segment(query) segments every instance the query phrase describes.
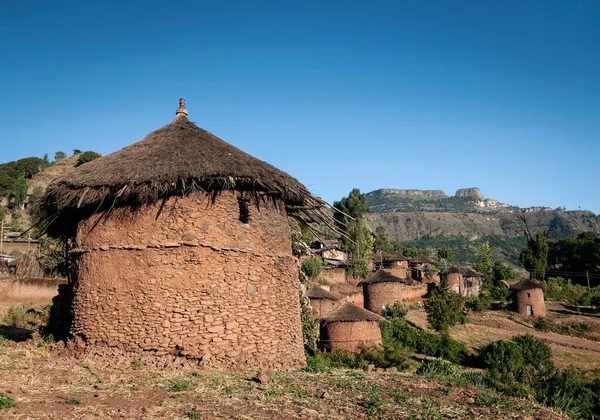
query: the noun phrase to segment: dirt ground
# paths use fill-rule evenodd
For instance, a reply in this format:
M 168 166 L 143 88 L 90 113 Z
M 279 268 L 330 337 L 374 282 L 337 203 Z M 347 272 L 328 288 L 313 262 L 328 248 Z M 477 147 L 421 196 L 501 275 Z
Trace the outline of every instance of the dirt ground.
M 17 304 L 39 308 L 50 303 L 43 300 L 6 301 L 3 291 L 6 284 L 0 280 L 0 392 L 9 395 L 18 405 L 0 410 L 0 418 L 5 419 L 184 419 L 194 418 L 209 419 L 350 419 L 375 418 L 398 419 L 563 419 L 567 417 L 529 401 L 504 397 L 469 385 L 427 378 L 414 374 L 417 364 L 414 360 L 408 372 L 367 372 L 341 369 L 322 373 L 309 373 L 302 370 L 267 372 L 268 382 L 259 383 L 251 379 L 257 371 L 190 370 L 148 367 L 137 361 L 106 360 L 95 357 L 76 358 L 56 345 L 44 343 L 40 338 L 17 342 L 1 337 L 7 327 L 1 322 L 9 306 Z M 479 324 L 475 322 L 468 327 L 479 333 Z M 420 314 L 411 312 L 410 316 L 419 319 Z M 458 334 L 467 333 L 457 329 Z
M 502 339 L 508 339 L 516 335 L 531 334 L 546 341 L 553 351 L 553 359 L 556 366 L 562 368 L 572 365 L 582 371 L 600 369 L 600 342 L 592 339 L 572 336 L 550 332 L 542 332 L 533 328 L 532 320 L 507 311 L 488 311 L 481 313 L 473 312 L 469 314 L 470 323 L 453 327 L 449 333 L 452 337 L 465 343 L 472 351 L 477 352 L 484 346 L 494 341 Z M 551 302 L 548 305 L 548 320 L 552 323 L 562 324 L 566 323 L 579 324 L 584 323 L 588 325 L 587 336 L 591 338 L 600 336 L 600 317 L 596 314 L 577 314 L 559 303 Z M 423 328 L 427 327 L 426 314 L 424 310 L 410 310 L 406 319 Z

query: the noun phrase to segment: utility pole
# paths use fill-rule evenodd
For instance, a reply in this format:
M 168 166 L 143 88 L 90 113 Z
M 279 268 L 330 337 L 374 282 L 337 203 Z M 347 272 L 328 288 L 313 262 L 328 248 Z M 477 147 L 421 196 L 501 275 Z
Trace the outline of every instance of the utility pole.
M 586 270 L 586 275 L 588 286 L 588 290 L 591 295 L 591 290 L 589 276 L 589 272 L 590 271 Z
M 0 253 L 4 252 L 3 251 L 3 238 L 4 232 L 3 234 L 4 226 L 4 220 L 1 221 L 0 236 Z

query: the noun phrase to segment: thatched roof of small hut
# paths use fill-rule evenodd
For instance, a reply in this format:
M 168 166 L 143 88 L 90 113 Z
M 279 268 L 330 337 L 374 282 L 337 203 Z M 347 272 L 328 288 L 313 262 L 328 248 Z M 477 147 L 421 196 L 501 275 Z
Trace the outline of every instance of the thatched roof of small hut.
M 364 280 L 363 280 L 358 284 L 359 286 L 377 283 L 390 282 L 406 283 L 406 280 L 396 276 L 383 269 L 380 268 L 373 274 Z
M 440 274 L 458 273 L 462 274 L 465 277 L 483 277 L 483 275 L 472 268 L 470 267 L 462 267 L 452 266 L 445 269 Z
M 535 289 L 544 289 L 544 286 L 540 283 L 534 280 L 528 278 L 524 278 L 519 282 L 511 287 L 512 290 L 517 291 L 521 291 Z
M 51 184 L 40 203 L 40 220 L 50 234 L 65 234 L 64 230 L 82 218 L 120 206 L 137 207 L 158 202 L 175 195 L 182 196 L 198 191 L 205 192 L 214 196 L 225 190 L 235 190 L 280 199 L 286 204 L 288 211 L 305 221 L 320 221 L 331 218 L 322 208 L 325 203 L 310 193 L 304 185 L 283 171 L 242 151 L 196 125 L 188 119 L 182 99 L 174 121 L 149 134 L 143 139 L 122 149 L 80 166 L 73 172 Z
M 391 253 L 383 251 L 379 251 L 371 254 L 371 259 L 376 262 L 382 261 L 387 263 L 401 261 L 408 261 L 411 259 L 398 252 L 393 252 Z
M 421 255 L 415 258 L 411 258 L 409 261 L 410 263 L 419 264 L 430 264 L 434 262 L 426 256 L 425 255 Z
M 372 321 L 378 322 L 386 320 L 379 315 L 358 306 L 350 302 L 346 302 L 321 319 L 326 324 L 336 322 L 349 322 Z
M 341 299 L 341 297 L 317 285 L 313 285 L 307 292 L 307 297 L 310 299 L 323 299 L 336 301 Z

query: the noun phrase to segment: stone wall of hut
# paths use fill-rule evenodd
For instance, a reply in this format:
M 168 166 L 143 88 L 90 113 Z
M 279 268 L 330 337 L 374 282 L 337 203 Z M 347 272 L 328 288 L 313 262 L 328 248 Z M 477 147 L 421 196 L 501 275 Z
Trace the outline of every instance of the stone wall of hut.
M 83 348 L 107 346 L 134 353 L 151 352 L 156 355 L 179 355 L 207 366 L 222 367 L 249 366 L 295 368 L 305 365 L 300 318 L 297 261 L 292 255 L 290 228 L 285 210 L 280 202 L 259 200 L 259 208 L 253 198 L 248 204 L 249 220 L 240 216 L 242 207 L 235 192 L 223 192 L 212 201 L 203 194 L 169 199 L 162 207 L 158 204 L 134 212 L 130 209 L 118 209 L 94 226 L 99 217 L 93 217 L 80 224 L 77 236 L 78 247 L 74 250 L 74 284 L 72 342 Z
M 344 301 L 336 301 L 328 299 L 316 299 L 312 298 L 314 299 L 310 299 L 310 304 L 313 309 L 314 319 L 325 316 L 342 303 Z
M 369 347 L 382 346 L 382 341 L 380 327 L 378 322 L 372 321 L 359 321 L 355 322 L 333 322 L 325 324 L 322 323 L 320 329 L 320 344 L 323 350 L 330 351 L 340 348 L 355 352 L 360 350 L 363 346 Z
M 364 304 L 364 308 L 376 313 L 381 314 L 382 306 L 387 306 L 397 302 L 415 302 L 421 299 L 427 292 L 427 285 L 421 283 L 413 285 L 408 285 L 397 282 L 381 282 L 377 283 L 363 285 Z
M 344 268 L 333 268 L 329 269 L 323 269 L 319 275 L 314 280 L 319 283 L 338 284 L 346 282 L 346 276 Z
M 544 298 L 543 290 L 539 288 L 514 292 L 513 302 L 514 310 L 522 315 L 527 315 L 527 307 L 529 304 L 532 308 L 532 316 L 536 317 L 540 316 L 545 317 L 547 313 Z

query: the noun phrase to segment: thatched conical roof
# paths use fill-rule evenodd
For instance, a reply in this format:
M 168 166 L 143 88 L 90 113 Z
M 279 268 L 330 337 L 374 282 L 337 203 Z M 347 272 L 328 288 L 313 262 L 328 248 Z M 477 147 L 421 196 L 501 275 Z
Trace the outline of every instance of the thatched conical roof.
M 234 190 L 265 194 L 282 200 L 288 206 L 288 210 L 300 213 L 322 208 L 324 202 L 310 193 L 304 185 L 283 171 L 242 151 L 189 121 L 182 99 L 175 118 L 171 123 L 148 134 L 145 138 L 122 149 L 80 166 L 64 178 L 58 180 L 49 187 L 40 204 L 40 219 L 46 222 L 48 232 L 52 234 L 69 223 L 96 212 L 119 206 L 137 206 L 154 203 L 173 195 L 185 195 L 200 190 L 214 195 L 224 190 Z
M 317 285 L 313 285 L 307 292 L 307 297 L 310 299 L 323 299 L 336 301 L 341 299 L 341 297 Z
M 524 278 L 516 284 L 511 287 L 512 290 L 517 291 L 521 291 L 535 289 L 544 289 L 544 286 L 540 283 L 532 279 L 526 278 Z
M 459 273 L 466 277 L 483 277 L 483 275 L 472 268 L 471 267 L 463 266 L 457 267 L 459 266 L 450 266 L 442 271 L 441 274 L 458 273 Z
M 364 280 L 363 280 L 358 284 L 359 286 L 377 283 L 391 282 L 406 283 L 406 280 L 396 276 L 390 273 L 385 270 L 380 268 L 373 274 Z
M 346 302 L 321 319 L 324 324 L 336 322 L 349 322 L 372 321 L 378 322 L 386 320 L 379 315 L 358 306 L 350 302 Z

